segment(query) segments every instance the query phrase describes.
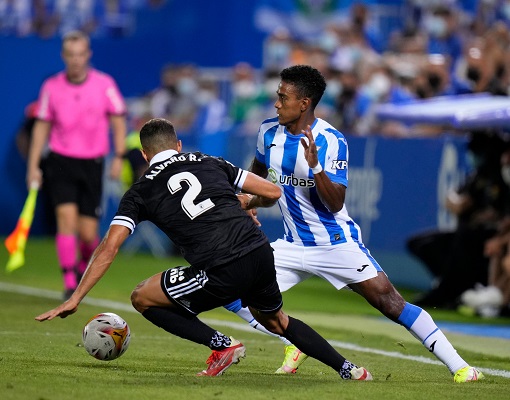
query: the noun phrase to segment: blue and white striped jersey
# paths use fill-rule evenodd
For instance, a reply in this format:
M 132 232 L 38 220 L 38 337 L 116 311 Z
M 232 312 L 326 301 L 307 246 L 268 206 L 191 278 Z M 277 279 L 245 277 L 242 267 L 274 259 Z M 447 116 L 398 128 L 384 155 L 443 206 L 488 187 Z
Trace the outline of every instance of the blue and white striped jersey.
M 278 202 L 283 218 L 285 234 L 284 239 L 290 242 L 307 246 L 319 246 L 362 241 L 359 227 L 349 216 L 345 205 L 339 212 L 333 213 L 329 211 L 319 198 L 312 172 L 304 156 L 304 147 L 299 143 L 304 134 L 294 135 L 287 131 L 284 126 L 279 124 L 277 118 L 273 118 L 264 121 L 259 128 L 256 156 L 257 160 L 265 164 L 269 172 L 268 179 L 281 187 L 282 195 Z M 318 117 L 312 127 L 312 133 L 318 149 L 318 159 L 324 170 L 332 181 L 347 187 L 348 181 L 348 147 L 345 137 L 328 123 Z

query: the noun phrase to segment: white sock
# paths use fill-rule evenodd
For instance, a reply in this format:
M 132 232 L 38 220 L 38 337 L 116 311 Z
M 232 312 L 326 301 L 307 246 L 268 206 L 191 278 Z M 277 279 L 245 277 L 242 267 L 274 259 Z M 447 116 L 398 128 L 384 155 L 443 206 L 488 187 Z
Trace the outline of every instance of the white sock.
M 244 307 L 237 310 L 239 311 L 234 311 L 238 316 L 246 321 L 254 328 L 262 332 L 272 336 L 277 337 L 286 345 L 291 345 L 292 343 L 285 338 L 269 331 L 254 318 L 250 312 L 248 308 Z
M 407 328 L 414 337 L 421 341 L 424 346 L 446 365 L 452 374 L 464 367 L 469 365 L 460 357 L 455 349 L 448 340 L 441 330 L 437 327 L 429 313 L 419 307 L 407 303 L 399 318 L 399 322 Z

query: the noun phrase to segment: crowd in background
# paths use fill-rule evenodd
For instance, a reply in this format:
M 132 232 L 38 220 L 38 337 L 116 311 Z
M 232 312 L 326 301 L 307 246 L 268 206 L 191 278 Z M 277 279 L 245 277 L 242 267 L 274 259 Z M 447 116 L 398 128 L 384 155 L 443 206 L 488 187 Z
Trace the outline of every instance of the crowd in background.
M 165 115 L 176 120 L 180 129 L 196 128 L 197 118 L 214 126 L 242 126 L 243 131 L 254 134 L 261 117 L 274 115 L 273 104 L 279 70 L 292 64 L 309 64 L 319 69 L 327 79 L 327 90 L 318 111 L 318 115 L 330 121 L 343 133 L 355 135 L 379 134 L 402 137 L 422 135 L 435 135 L 444 131 L 444 127 L 411 126 L 395 122 L 382 123 L 375 118 L 374 109 L 377 104 L 390 103 L 396 104 L 439 96 L 486 92 L 494 95 L 507 96 L 510 88 L 510 30 L 510 12 L 507 19 L 504 10 L 510 9 L 510 1 L 480 1 L 476 13 L 469 18 L 467 13 L 457 6 L 435 1 L 425 2 L 413 1 L 402 30 L 394 31 L 387 40 L 372 29 L 369 7 L 359 3 L 352 5 L 347 21 L 327 25 L 318 36 L 295 37 L 283 28 L 275 29 L 266 39 L 263 50 L 263 64 L 261 70 L 242 61 L 227 72 L 211 73 L 193 65 L 184 64 L 163 66 L 161 77 L 161 86 L 148 94 L 143 100 L 150 104 L 144 110 L 155 116 Z M 209 119 L 198 112 L 210 97 L 225 103 Z M 165 109 L 165 102 L 173 107 Z
M 0 0 L 0 35 L 5 36 L 27 37 L 33 35 L 44 38 L 48 38 L 61 35 L 72 30 L 80 30 L 94 37 L 111 36 L 115 37 L 129 35 L 135 28 L 135 15 L 136 11 L 145 7 L 155 8 L 164 4 L 166 0 L 20 0 Z

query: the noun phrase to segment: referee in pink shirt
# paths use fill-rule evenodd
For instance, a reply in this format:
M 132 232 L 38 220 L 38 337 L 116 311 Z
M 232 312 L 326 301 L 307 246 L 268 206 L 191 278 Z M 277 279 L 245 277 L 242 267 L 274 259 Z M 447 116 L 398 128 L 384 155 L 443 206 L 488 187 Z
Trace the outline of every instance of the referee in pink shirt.
M 73 31 L 63 37 L 61 56 L 65 64 L 65 70 L 44 80 L 38 100 L 37 120 L 34 126 L 28 160 L 27 185 L 41 185 L 43 181 L 51 202 L 55 209 L 57 225 L 56 246 L 58 258 L 63 274 L 65 292 L 63 297 L 68 298 L 72 294 L 85 270 L 92 253 L 99 242 L 98 231 L 102 190 L 102 181 L 104 158 L 109 152 L 109 132 L 112 128 L 115 156 L 111 164 L 110 175 L 113 179 L 119 179 L 125 150 L 126 122 L 125 118 L 126 108 L 124 100 L 115 82 L 111 76 L 90 67 L 89 63 L 92 53 L 88 36 L 81 32 Z M 41 157 L 47 143 L 50 151 L 43 172 L 40 167 Z

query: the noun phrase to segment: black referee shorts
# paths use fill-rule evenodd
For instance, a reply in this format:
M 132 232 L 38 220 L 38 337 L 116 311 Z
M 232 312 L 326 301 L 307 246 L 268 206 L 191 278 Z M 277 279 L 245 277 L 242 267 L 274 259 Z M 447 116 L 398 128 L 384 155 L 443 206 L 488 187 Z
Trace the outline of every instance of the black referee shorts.
M 206 311 L 226 305 L 240 298 L 244 306 L 250 306 L 262 312 L 271 313 L 279 310 L 283 303 L 276 279 L 273 251 L 268 242 L 248 254 L 227 264 L 212 268 L 206 271 L 197 269 L 192 266 L 188 267 L 176 267 L 163 272 L 161 280 L 162 290 L 173 303 L 180 306 L 188 312 L 195 315 Z
M 44 163 L 44 187 L 48 195 L 52 205 L 55 207 L 61 204 L 68 203 L 74 203 L 78 205 L 80 215 L 83 215 L 97 218 L 101 217 L 102 178 L 103 176 L 104 162 L 103 158 L 85 159 L 72 158 L 64 156 L 51 152 Z

